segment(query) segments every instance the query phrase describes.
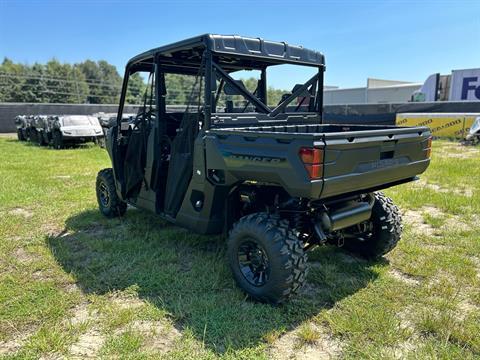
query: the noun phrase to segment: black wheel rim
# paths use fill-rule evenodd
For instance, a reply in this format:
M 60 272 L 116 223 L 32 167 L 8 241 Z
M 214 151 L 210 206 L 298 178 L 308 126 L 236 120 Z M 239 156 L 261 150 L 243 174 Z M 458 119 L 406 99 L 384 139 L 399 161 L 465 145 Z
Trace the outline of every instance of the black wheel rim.
M 241 244 L 238 248 L 237 256 L 240 270 L 245 279 L 252 285 L 257 286 L 263 286 L 268 281 L 270 274 L 270 269 L 268 257 L 264 249 L 252 239 L 248 239 Z
M 100 201 L 103 207 L 108 207 L 110 202 L 110 198 L 109 194 L 108 189 L 105 183 L 101 182 L 99 188 L 99 195 Z

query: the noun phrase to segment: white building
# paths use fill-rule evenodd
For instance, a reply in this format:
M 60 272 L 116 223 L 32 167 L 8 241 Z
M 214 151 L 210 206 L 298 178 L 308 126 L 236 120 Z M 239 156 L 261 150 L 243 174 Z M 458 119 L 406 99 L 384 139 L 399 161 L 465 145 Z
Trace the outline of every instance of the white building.
M 414 83 L 402 81 L 401 81 L 367 78 L 367 87 L 348 88 L 340 89 L 342 88 L 325 87 L 324 92 L 324 105 L 362 104 L 395 103 L 407 102 L 411 100 L 411 97 L 414 91 L 418 90 L 423 85 L 420 83 Z

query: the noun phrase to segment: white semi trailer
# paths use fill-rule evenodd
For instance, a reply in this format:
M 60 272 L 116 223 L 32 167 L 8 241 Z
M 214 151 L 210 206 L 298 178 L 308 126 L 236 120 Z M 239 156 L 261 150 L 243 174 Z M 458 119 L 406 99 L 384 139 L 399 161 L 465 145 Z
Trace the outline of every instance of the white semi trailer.
M 480 101 L 480 68 L 471 69 L 453 70 L 451 74 L 447 75 L 442 75 L 438 73 L 430 75 L 419 90 L 415 91 L 412 96 L 412 101 L 417 102 L 448 101 Z

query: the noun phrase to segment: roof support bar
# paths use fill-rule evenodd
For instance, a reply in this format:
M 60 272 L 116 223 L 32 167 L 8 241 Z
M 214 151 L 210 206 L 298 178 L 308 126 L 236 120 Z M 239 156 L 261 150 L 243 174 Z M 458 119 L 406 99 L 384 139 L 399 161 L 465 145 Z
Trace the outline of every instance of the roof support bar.
M 320 123 L 324 124 L 323 123 L 323 105 L 324 99 L 323 101 L 324 93 L 324 75 L 325 67 L 321 67 L 318 72 L 319 82 L 317 99 L 317 103 L 315 105 L 315 110 L 319 113 L 320 119 Z
M 205 63 L 205 96 L 204 117 L 205 121 L 204 128 L 210 129 L 211 123 L 211 116 L 212 110 L 215 106 L 214 101 L 214 93 L 212 93 L 212 79 L 213 71 L 212 65 L 214 64 L 212 59 L 212 55 L 210 51 L 205 51 L 203 56 L 203 60 Z
M 252 103 L 254 103 L 257 109 L 264 113 L 270 113 L 271 109 L 263 103 L 255 96 L 241 86 L 227 73 L 213 61 L 212 62 L 215 69 L 225 80 L 227 82 Z
M 287 98 L 270 112 L 268 116 L 273 117 L 277 115 L 293 100 L 301 95 L 309 86 L 313 84 L 318 80 L 319 76 L 318 72 L 310 79 L 304 84 L 295 91 Z

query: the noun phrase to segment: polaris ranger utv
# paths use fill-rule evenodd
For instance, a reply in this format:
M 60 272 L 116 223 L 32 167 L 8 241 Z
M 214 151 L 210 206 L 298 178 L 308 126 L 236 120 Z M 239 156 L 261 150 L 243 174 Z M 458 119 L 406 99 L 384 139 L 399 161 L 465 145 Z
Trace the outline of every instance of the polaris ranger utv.
M 376 191 L 413 180 L 429 166 L 432 135 L 427 127 L 331 125 L 322 123 L 322 106 L 324 57 L 321 53 L 285 43 L 237 36 L 204 35 L 151 50 L 132 58 L 127 64 L 116 124 L 107 135 L 107 148 L 113 167 L 99 171 L 96 184 L 97 197 L 100 210 L 107 217 L 124 216 L 128 204 L 151 211 L 173 223 L 203 234 L 226 234 L 228 260 L 234 277 L 239 286 L 256 300 L 275 304 L 283 302 L 297 292 L 305 282 L 307 270 L 307 251 L 320 244 L 333 244 L 367 257 L 379 257 L 392 250 L 400 239 L 402 229 L 399 211 L 390 199 Z M 271 69 L 282 64 L 297 65 L 300 73 L 308 67 L 314 75 L 302 84 L 297 84 L 275 105 L 267 97 L 267 75 Z M 148 81 L 141 108 L 132 122 L 122 117 L 130 77 L 141 72 Z M 189 79 L 191 86 L 185 111 L 169 111 L 167 106 L 178 99 L 178 88 L 168 89 L 166 79 L 172 75 Z M 259 74 L 255 90 L 236 78 L 246 70 L 255 71 Z

